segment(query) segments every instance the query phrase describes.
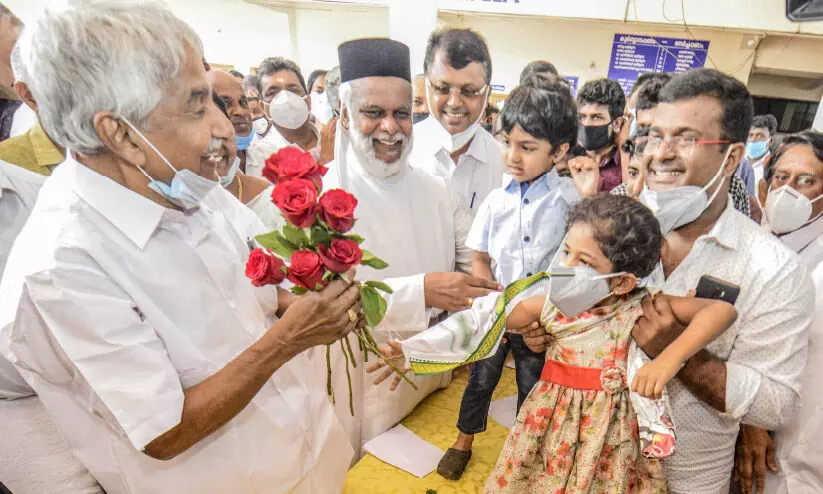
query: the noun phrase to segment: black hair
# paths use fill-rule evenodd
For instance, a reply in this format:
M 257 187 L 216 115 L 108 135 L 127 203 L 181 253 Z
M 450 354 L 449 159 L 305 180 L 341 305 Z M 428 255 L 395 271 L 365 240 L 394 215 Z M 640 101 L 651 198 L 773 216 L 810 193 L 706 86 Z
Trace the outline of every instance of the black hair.
M 635 94 L 640 87 L 650 81 L 661 79 L 665 79 L 667 81 L 671 78 L 672 74 L 663 72 L 647 72 L 640 75 L 636 80 L 630 91 L 629 96 Z
M 494 114 L 499 114 L 500 110 L 495 106 L 491 105 L 487 105 L 487 106 L 484 113 L 485 113 L 485 117 L 488 117 Z
M 567 229 L 578 223 L 589 225 L 593 231 L 595 241 L 613 266 L 613 272 L 624 272 L 633 274 L 639 278 L 648 277 L 659 263 L 663 237 L 658 220 L 646 206 L 630 197 L 607 194 L 601 194 L 594 197 L 583 199 L 570 209 L 567 219 Z
M 522 71 L 519 78 L 520 84 L 523 84 L 527 76 L 536 73 L 547 73 L 556 76 L 560 76 L 555 66 L 550 62 L 542 60 L 536 60 L 538 61 L 533 61 L 527 64 Z
M 588 156 L 588 153 L 585 148 L 575 141 L 571 146 L 569 151 L 566 156 L 571 159 L 571 158 Z
M 577 109 L 568 89 L 562 89 L 560 79 L 542 74 L 534 74 L 526 78 L 526 83 L 515 88 L 509 96 L 498 119 L 502 121 L 502 130 L 507 133 L 511 132 L 515 125 L 519 125 L 524 131 L 536 138 L 548 141 L 554 150 L 563 143 L 577 143 L 578 120 Z
M 326 70 L 318 69 L 312 72 L 309 76 L 307 83 L 307 92 L 311 91 L 315 83 L 321 76 L 325 76 L 328 72 Z
M 264 89 L 262 86 L 262 79 L 275 73 L 285 70 L 289 71 L 295 74 L 305 93 L 308 94 L 308 92 L 304 78 L 298 65 L 292 61 L 282 57 L 270 57 L 263 60 L 261 63 L 257 74 L 259 82 L 258 89 L 262 99 Z
M 657 73 L 652 77 L 648 78 L 642 83 L 636 85 L 637 93 L 635 107 L 638 110 L 649 110 L 655 108 L 659 103 L 659 95 L 662 88 L 671 80 L 672 75 L 668 73 Z
M 817 132 L 812 130 L 809 130 L 798 133 L 789 135 L 783 141 L 777 152 L 771 160 L 764 174 L 767 185 L 771 180 L 775 166 L 779 161 L 788 149 L 797 145 L 807 145 L 811 147 L 816 157 L 819 161 L 823 162 L 823 133 Z
M 260 81 L 257 75 L 249 74 L 244 77 L 243 83 L 243 87 L 244 91 L 246 91 L 253 88 L 259 91 Z
M 772 136 L 776 133 L 778 125 L 777 119 L 773 115 L 769 114 L 759 115 L 753 118 L 751 128 L 766 128 L 768 131 L 770 136 Z
M 639 156 L 643 154 L 648 140 L 648 135 L 650 130 L 649 127 L 643 126 L 645 127 L 638 127 L 637 133 L 635 137 L 627 140 L 622 144 L 621 150 L 633 157 Z
M 229 74 L 237 78 L 238 77 L 242 79 L 244 76 L 242 73 L 236 70 L 231 70 L 230 69 Z
M 720 138 L 735 143 L 747 141 L 753 118 L 753 108 L 752 97 L 744 84 L 735 78 L 722 73 L 716 70 L 703 68 L 692 70 L 675 75 L 662 89 L 659 96 L 660 103 L 674 103 L 678 101 L 705 96 L 717 99 L 721 106 L 721 134 Z
M 609 116 L 612 121 L 617 118 L 623 116 L 626 103 L 626 98 L 621 86 L 617 81 L 603 78 L 589 81 L 584 84 L 577 95 L 577 101 L 578 107 L 588 104 L 601 104 L 608 106 Z
M 469 63 L 476 62 L 482 64 L 485 74 L 486 84 L 491 84 L 492 66 L 490 54 L 485 39 L 478 33 L 469 29 L 453 29 L 449 28 L 433 32 L 428 39 L 424 61 L 424 71 L 427 76 L 433 64 L 435 55 L 439 50 L 443 50 L 449 65 L 459 70 L 465 68 Z

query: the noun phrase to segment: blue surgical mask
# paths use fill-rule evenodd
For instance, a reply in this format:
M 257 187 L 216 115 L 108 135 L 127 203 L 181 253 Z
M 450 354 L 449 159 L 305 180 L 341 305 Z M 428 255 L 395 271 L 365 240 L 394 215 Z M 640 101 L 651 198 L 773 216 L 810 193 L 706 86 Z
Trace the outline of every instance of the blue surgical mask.
M 187 169 L 177 170 L 159 150 L 133 125 L 123 116 L 119 118 L 128 125 L 136 135 L 143 139 L 146 143 L 161 159 L 175 173 L 170 184 L 154 179 L 141 167 L 136 166 L 149 180 L 148 187 L 169 201 L 185 210 L 197 208 L 204 198 L 217 186 L 219 182 L 202 177 Z
M 750 158 L 758 159 L 765 155 L 768 150 L 768 141 L 755 141 L 757 142 L 748 141 L 745 147 L 746 155 Z
M 226 188 L 233 182 L 240 165 L 241 160 L 238 155 L 234 160 L 226 175 L 220 176 L 220 183 L 223 188 Z
M 235 136 L 238 150 L 246 150 L 249 146 L 254 137 L 255 133 L 254 127 L 247 136 L 241 136 L 237 135 Z

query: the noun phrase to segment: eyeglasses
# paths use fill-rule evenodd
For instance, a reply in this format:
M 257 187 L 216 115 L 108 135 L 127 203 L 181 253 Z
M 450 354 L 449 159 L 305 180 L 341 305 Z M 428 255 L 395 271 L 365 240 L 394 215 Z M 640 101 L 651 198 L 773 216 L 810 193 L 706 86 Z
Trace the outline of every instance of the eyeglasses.
M 697 140 L 693 137 L 681 136 L 675 136 L 664 138 L 657 136 L 649 136 L 647 140 L 643 151 L 644 155 L 649 156 L 657 154 L 662 143 L 665 143 L 667 150 L 672 149 L 683 157 L 690 157 L 693 153 L 695 145 L 730 144 L 729 140 Z
M 447 86 L 438 86 L 426 78 L 426 85 L 437 95 L 441 97 L 448 97 L 455 90 L 462 98 L 469 99 L 477 98 L 485 94 L 488 89 L 488 85 L 485 85 L 481 88 L 476 90 L 469 87 L 455 88 Z

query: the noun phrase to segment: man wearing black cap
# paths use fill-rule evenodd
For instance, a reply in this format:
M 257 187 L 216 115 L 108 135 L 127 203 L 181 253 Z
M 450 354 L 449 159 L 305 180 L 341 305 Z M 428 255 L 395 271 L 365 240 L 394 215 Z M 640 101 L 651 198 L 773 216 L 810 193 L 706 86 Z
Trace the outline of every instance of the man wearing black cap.
M 336 140 L 336 158 L 324 180 L 326 189 L 343 188 L 356 196 L 359 202 L 357 222 L 353 231 L 366 239 L 364 247 L 388 262 L 389 268 L 379 271 L 361 266 L 356 274 L 363 280 L 384 280 L 395 291 L 388 299 L 388 312 L 374 334 L 380 344 L 390 337 L 403 339 L 427 328 L 438 311 L 457 311 L 470 307 L 474 298 L 483 296 L 498 288 L 497 284 L 452 271 L 457 267 L 466 272 L 470 269 L 470 253 L 464 246 L 471 220 L 469 214 L 443 180 L 411 166 L 408 159 L 412 144 L 412 89 L 408 46 L 388 39 L 363 39 L 347 42 L 339 47 L 341 77 L 340 98 L 342 105 Z M 413 377 L 417 390 L 405 384 L 392 393 L 388 385 L 374 386 L 366 378 L 363 365 L 358 365 L 352 378 L 355 417 L 351 417 L 348 401 L 344 395 L 336 398 L 337 414 L 347 431 L 356 450 L 365 442 L 390 428 L 408 414 L 427 395 L 448 382 L 448 376 Z M 334 390 L 347 390 L 344 354 L 336 346 L 332 349 Z M 325 366 L 325 351 L 317 351 L 315 357 Z

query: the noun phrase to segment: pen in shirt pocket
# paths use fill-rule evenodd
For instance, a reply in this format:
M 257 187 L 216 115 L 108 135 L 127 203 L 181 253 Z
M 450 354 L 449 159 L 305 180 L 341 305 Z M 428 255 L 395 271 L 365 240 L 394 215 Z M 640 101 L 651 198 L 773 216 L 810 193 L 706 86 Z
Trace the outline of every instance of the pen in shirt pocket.
M 470 203 L 470 209 L 473 209 L 473 205 L 476 197 L 476 192 L 473 192 L 472 197 Z

